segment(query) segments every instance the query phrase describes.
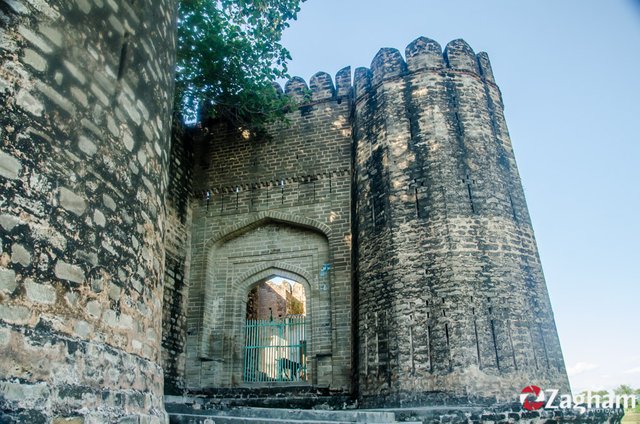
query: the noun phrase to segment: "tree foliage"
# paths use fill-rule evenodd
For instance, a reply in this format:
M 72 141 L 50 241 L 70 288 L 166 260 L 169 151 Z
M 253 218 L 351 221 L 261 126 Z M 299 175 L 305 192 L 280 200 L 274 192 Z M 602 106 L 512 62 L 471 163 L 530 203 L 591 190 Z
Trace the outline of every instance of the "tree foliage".
M 636 394 L 634 390 L 631 386 L 623 384 L 618 386 L 618 387 L 614 389 L 614 393 L 617 395 L 631 395 Z
M 185 119 L 192 120 L 204 110 L 209 116 L 222 116 L 240 127 L 249 128 L 262 125 L 278 117 L 288 101 L 284 96 L 278 96 L 272 84 L 278 78 L 287 78 L 287 60 L 291 59 L 289 52 L 280 44 L 282 33 L 289 25 L 289 21 L 296 19 L 301 0 L 180 0 L 177 45 L 176 107 Z

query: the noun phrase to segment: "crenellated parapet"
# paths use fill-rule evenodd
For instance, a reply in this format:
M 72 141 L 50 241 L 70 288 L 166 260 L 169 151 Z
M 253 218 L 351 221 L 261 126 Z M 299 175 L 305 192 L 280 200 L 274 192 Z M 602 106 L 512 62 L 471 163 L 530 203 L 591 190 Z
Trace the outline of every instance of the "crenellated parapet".
M 336 95 L 340 98 L 351 95 L 351 67 L 347 66 L 338 71 L 336 75 Z
M 372 80 L 372 84 L 375 85 L 380 83 L 384 80 L 400 76 L 406 73 L 406 64 L 401 54 L 397 49 L 389 48 L 381 48 L 373 59 L 371 64 Z
M 491 65 L 487 52 L 481 52 L 477 54 L 478 63 L 481 74 L 486 81 L 490 82 L 495 83 L 495 82 Z
M 310 80 L 311 100 L 314 101 L 319 101 L 331 99 L 335 98 L 335 91 L 331 77 L 328 73 L 324 72 L 319 72 L 312 76 Z
M 419 37 L 406 47 L 404 59 L 399 50 L 392 48 L 383 48 L 375 55 L 369 68 L 360 68 L 356 69 L 354 80 L 355 98 L 359 99 L 364 91 L 364 87 L 370 85 L 376 86 L 384 81 L 407 76 L 414 73 L 423 71 L 440 72 L 464 72 L 469 73 L 490 84 L 495 85 L 492 69 L 487 53 L 483 52 L 476 54 L 470 46 L 462 39 L 454 40 L 447 44 L 444 51 L 438 42 L 425 37 Z
M 381 48 L 374 57 L 369 68 L 360 67 L 355 70 L 352 88 L 351 67 L 346 67 L 338 71 L 335 77 L 335 86 L 330 75 L 325 72 L 318 72 L 310 78 L 309 85 L 302 77 L 294 76 L 285 83 L 284 93 L 289 96 L 299 105 L 342 99 L 346 97 L 352 97 L 358 99 L 367 91 L 369 87 L 378 85 L 385 81 L 404 77 L 410 74 L 423 71 L 444 72 L 464 72 L 471 73 L 482 80 L 490 84 L 495 85 L 492 69 L 487 53 L 483 52 L 476 54 L 470 46 L 462 39 L 454 40 L 447 44 L 444 51 L 438 42 L 425 37 L 419 37 L 408 45 L 405 50 L 405 58 L 396 48 Z M 276 89 L 280 94 L 282 90 L 279 85 L 275 84 Z
M 302 78 L 298 77 L 294 77 L 286 82 L 284 90 L 285 94 L 289 96 L 298 103 L 304 103 L 305 97 L 309 91 L 308 87 L 306 83 Z
M 363 67 L 359 67 L 355 69 L 354 83 L 354 87 L 355 97 L 358 98 L 365 93 L 371 88 L 371 69 Z
M 476 54 L 470 46 L 462 39 L 453 40 L 446 45 L 444 51 L 439 43 L 426 37 L 419 37 L 410 43 L 405 49 L 404 57 L 398 49 L 392 48 L 381 48 L 374 57 L 369 67 L 360 67 L 355 69 L 352 82 L 351 67 L 344 67 L 335 74 L 335 85 L 331 75 L 325 72 L 318 72 L 311 77 L 308 84 L 301 76 L 295 76 L 286 81 L 283 91 L 279 84 L 273 84 L 276 90 L 289 96 L 301 105 L 324 101 L 336 100 L 351 96 L 357 99 L 366 91 L 367 87 L 378 85 L 384 81 L 405 76 L 419 71 L 462 72 L 469 72 L 491 84 L 495 84 L 492 70 L 488 55 L 484 51 Z
M 291 77 L 285 84 L 284 94 L 292 98 L 296 104 L 301 106 L 328 101 L 337 101 L 351 96 L 351 67 L 345 67 L 337 72 L 335 79 L 335 87 L 331 75 L 325 72 L 318 72 L 311 77 L 308 86 L 304 79 L 298 76 Z M 281 94 L 282 90 L 278 84 L 273 84 L 277 92 Z

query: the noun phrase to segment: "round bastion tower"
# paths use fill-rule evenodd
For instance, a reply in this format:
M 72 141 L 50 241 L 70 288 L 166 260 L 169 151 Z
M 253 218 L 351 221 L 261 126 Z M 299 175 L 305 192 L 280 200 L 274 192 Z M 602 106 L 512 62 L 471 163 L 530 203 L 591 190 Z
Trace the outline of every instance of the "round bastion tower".
M 175 1 L 169 0 L 122 1 L 82 0 L 18 1 L 0 1 L 0 121 L 0 237 L 0 423 L 167 423 L 163 402 L 163 370 L 160 366 L 165 209 L 175 53 Z
M 475 54 L 464 40 L 450 41 L 443 53 L 438 42 L 420 37 L 406 48 L 406 62 L 396 49 L 380 49 L 369 69 L 359 68 L 355 72 L 354 141 L 355 232 L 357 243 L 358 295 L 358 390 L 364 406 L 409 405 L 474 399 L 515 400 L 523 387 L 532 384 L 566 390 L 570 389 L 531 224 L 504 116 L 502 99 L 486 53 Z

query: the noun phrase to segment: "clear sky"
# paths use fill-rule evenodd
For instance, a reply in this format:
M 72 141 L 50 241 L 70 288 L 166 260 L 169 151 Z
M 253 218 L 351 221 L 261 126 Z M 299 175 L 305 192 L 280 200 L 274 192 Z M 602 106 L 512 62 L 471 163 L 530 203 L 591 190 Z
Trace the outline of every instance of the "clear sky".
M 567 366 L 573 390 L 610 388 L 624 383 L 640 388 L 640 163 L 640 2 L 629 0 L 330 0 L 309 0 L 303 4 L 298 20 L 284 34 L 283 43 L 291 52 L 290 73 L 307 79 L 319 70 L 334 74 L 344 66 L 368 66 L 380 47 L 394 47 L 403 52 L 406 45 L 422 34 L 444 45 L 451 40 L 463 37 L 476 52 L 488 51 L 496 79 L 503 93 L 507 120 L 531 214 Z

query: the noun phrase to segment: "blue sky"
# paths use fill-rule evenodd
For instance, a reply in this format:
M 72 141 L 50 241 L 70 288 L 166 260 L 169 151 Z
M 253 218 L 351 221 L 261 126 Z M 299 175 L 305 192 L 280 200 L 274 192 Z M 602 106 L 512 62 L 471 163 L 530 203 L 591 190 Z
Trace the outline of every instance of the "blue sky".
M 403 52 L 406 45 L 421 34 L 444 44 L 462 37 L 477 51 L 488 51 L 506 106 L 505 111 L 535 230 L 567 367 L 574 390 L 608 388 L 624 383 L 640 388 L 640 252 L 640 141 L 640 2 L 627 0 L 397 0 L 393 2 L 376 0 L 307 0 L 297 20 L 285 34 L 282 42 L 294 56 L 289 66 L 290 74 L 308 78 L 319 70 L 334 74 L 344 66 L 368 66 L 380 47 L 394 47 Z

